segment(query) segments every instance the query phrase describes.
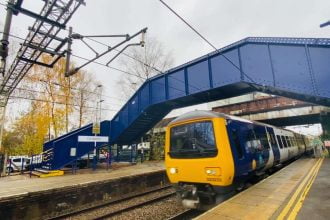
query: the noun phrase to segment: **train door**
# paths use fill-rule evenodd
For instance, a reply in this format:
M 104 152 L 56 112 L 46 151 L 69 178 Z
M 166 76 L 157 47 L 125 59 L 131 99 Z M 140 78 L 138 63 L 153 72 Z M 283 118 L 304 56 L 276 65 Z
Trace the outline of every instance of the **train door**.
M 288 160 L 288 152 L 287 148 L 286 143 L 283 137 L 284 136 L 284 132 L 283 134 L 282 130 L 278 129 L 274 129 L 274 132 L 276 139 L 277 142 L 279 147 L 280 147 L 280 163 L 282 163 L 287 160 Z
M 297 143 L 295 139 L 294 135 L 293 133 L 291 137 L 290 135 L 290 139 L 293 147 L 294 155 L 296 158 L 299 154 L 299 149 Z
M 280 153 L 279 148 L 275 139 L 276 138 L 275 136 L 274 129 L 270 127 L 265 128 L 267 129 L 267 134 L 269 142 L 270 145 L 273 152 L 274 161 L 273 164 L 275 165 L 280 163 Z
M 244 131 L 245 123 L 244 123 L 237 121 L 228 120 L 227 123 L 227 130 L 231 147 L 234 159 L 235 167 L 235 177 L 239 178 L 240 177 L 248 176 L 250 168 L 249 158 L 247 156 L 246 152 L 244 148 L 244 139 L 241 134 L 245 132 Z
M 260 169 L 266 168 L 268 166 L 268 162 L 269 162 L 271 158 L 270 155 L 271 155 L 269 143 L 268 142 L 266 130 L 264 126 L 256 125 L 254 130 L 255 130 L 256 137 L 258 142 L 258 144 L 255 151 L 255 155 L 257 162 L 257 167 Z

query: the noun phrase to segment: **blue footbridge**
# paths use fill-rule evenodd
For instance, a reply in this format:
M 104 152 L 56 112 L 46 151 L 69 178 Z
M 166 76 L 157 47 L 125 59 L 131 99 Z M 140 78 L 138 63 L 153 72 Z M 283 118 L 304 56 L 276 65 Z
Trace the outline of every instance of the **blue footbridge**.
M 140 137 L 150 129 L 173 109 L 184 107 L 237 96 L 256 91 L 287 97 L 330 107 L 330 39 L 318 38 L 282 38 L 260 37 L 249 37 L 172 69 L 164 73 L 146 80 L 143 84 L 111 120 L 101 122 L 101 136 L 109 136 L 109 143 L 97 143 L 97 148 L 107 145 L 123 145 L 137 143 Z M 92 136 L 92 123 L 48 142 L 44 143 L 44 153 L 48 159 L 43 162 L 50 169 L 59 169 L 70 163 L 94 149 L 94 143 L 78 142 L 78 136 Z M 70 150 L 74 146 L 77 150 L 75 158 L 70 156 Z

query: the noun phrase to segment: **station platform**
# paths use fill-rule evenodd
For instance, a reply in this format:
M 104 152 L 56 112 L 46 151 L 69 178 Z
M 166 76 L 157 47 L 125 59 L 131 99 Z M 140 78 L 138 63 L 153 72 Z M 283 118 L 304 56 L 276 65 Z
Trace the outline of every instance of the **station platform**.
M 110 170 L 100 169 L 95 171 L 89 170 L 82 170 L 77 174 L 67 174 L 63 176 L 44 178 L 31 178 L 21 175 L 6 177 L 0 179 L 0 219 L 32 219 L 49 218 L 68 212 L 81 209 L 88 206 L 92 206 L 119 199 L 120 198 L 152 189 L 168 184 L 163 161 L 159 162 L 148 162 L 150 161 L 135 165 L 128 164 L 116 168 L 116 165 L 112 166 Z
M 312 219 L 329 219 L 330 213 L 330 158 L 316 158 L 318 159 L 302 158 L 290 164 L 279 171 L 246 190 L 240 193 L 203 214 L 195 219 L 202 220 L 231 219 Z
M 165 170 L 163 162 L 145 162 L 145 163 L 129 166 L 123 167 L 119 169 L 115 170 L 100 170 L 92 171 L 89 169 L 90 173 L 80 173 L 73 175 L 67 175 L 55 177 L 45 178 L 34 178 L 22 177 L 18 176 L 11 178 L 0 178 L 0 200 L 4 199 L 6 198 L 38 191 L 49 190 L 70 186 L 74 186 L 83 185 L 89 183 L 98 182 L 111 179 L 121 178 L 127 176 L 132 176 L 157 171 Z

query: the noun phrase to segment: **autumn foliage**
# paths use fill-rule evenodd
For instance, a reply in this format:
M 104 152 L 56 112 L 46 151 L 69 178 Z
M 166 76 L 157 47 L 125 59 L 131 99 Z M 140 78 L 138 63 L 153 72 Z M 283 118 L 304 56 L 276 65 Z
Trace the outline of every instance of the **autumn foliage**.
M 25 101 L 30 99 L 28 110 L 20 114 L 19 118 L 5 132 L 3 145 L 6 151 L 11 155 L 29 155 L 41 153 L 44 142 L 57 137 L 72 130 L 83 126 L 85 123 L 90 122 L 95 110 L 95 101 L 97 94 L 96 90 L 98 83 L 92 78 L 90 74 L 81 71 L 69 78 L 64 76 L 65 68 L 65 59 L 60 59 L 53 68 L 48 68 L 35 65 L 30 71 L 20 86 L 25 88 L 25 90 L 18 90 L 19 96 L 25 98 Z M 41 60 L 46 63 L 51 58 L 44 55 Z M 17 102 L 22 101 L 18 99 Z

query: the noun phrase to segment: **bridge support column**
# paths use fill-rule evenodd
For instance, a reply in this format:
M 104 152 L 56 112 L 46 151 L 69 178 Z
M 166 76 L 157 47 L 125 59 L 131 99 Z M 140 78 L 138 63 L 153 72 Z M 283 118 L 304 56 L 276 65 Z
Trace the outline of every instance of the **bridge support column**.
M 322 140 L 330 140 L 330 113 L 324 112 L 326 113 L 321 113 L 320 116 L 320 120 L 323 132 L 322 135 Z

